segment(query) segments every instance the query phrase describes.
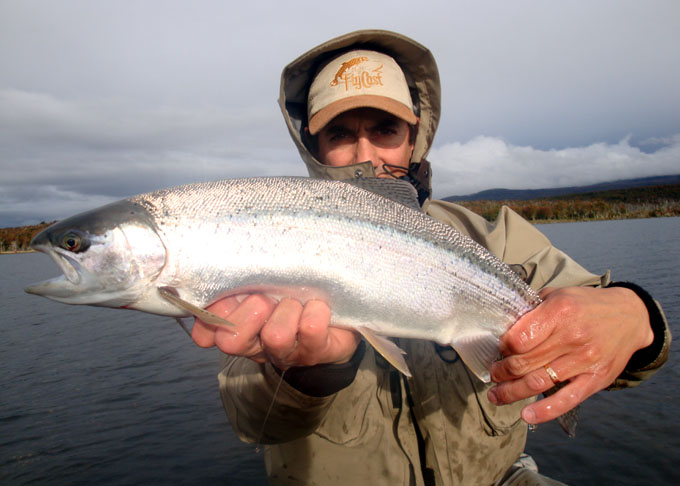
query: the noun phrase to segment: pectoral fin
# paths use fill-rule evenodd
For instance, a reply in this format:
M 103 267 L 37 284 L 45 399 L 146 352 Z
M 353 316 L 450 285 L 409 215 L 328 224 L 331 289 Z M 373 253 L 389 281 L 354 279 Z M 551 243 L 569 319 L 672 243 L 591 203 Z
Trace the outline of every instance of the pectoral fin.
M 456 350 L 467 367 L 481 380 L 486 383 L 490 382 L 490 370 L 492 363 L 500 357 L 499 348 L 499 338 L 488 332 L 458 337 L 451 343 L 452 347 Z
M 404 358 L 405 352 L 394 343 L 388 339 L 382 336 L 376 334 L 371 330 L 365 327 L 359 327 L 358 330 L 362 335 L 374 348 L 382 356 L 393 366 L 399 371 L 408 377 L 412 376 Z
M 208 324 L 224 327 L 233 331 L 235 325 L 227 320 L 220 317 L 210 312 L 200 308 L 182 299 L 177 295 L 177 291 L 171 287 L 161 287 L 157 289 L 161 296 L 178 307 L 190 313 L 202 321 Z

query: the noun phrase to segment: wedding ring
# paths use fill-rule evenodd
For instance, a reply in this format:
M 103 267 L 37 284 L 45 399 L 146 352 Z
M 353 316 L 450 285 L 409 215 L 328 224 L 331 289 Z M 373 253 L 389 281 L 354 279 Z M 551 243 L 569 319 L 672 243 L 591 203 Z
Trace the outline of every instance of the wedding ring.
M 560 381 L 557 375 L 554 370 L 549 366 L 551 365 L 545 365 L 544 368 L 550 378 L 555 385 L 559 384 L 561 382 Z

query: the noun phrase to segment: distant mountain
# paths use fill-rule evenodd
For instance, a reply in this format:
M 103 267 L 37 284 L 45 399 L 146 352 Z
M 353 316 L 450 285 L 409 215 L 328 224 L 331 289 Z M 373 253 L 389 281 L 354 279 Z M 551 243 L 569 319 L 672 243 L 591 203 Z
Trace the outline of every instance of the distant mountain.
M 610 190 L 625 189 L 640 187 L 674 184 L 680 183 L 680 175 L 671 175 L 667 176 L 660 176 L 620 180 L 595 184 L 586 186 L 577 186 L 556 188 L 516 190 L 499 188 L 486 190 L 472 194 L 461 196 L 451 196 L 442 198 L 447 201 L 458 201 L 465 200 L 469 201 L 480 200 L 525 200 L 543 198 L 548 198 L 571 194 L 578 194 Z

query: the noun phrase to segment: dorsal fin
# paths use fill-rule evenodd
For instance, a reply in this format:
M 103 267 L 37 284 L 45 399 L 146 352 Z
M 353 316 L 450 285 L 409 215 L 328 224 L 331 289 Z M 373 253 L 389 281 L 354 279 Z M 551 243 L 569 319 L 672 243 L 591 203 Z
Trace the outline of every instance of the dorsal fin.
M 343 179 L 344 182 L 380 195 L 417 211 L 423 211 L 418 200 L 418 195 L 414 186 L 408 182 L 403 180 L 391 178 L 387 179 L 381 178 L 372 177 L 368 178 Z

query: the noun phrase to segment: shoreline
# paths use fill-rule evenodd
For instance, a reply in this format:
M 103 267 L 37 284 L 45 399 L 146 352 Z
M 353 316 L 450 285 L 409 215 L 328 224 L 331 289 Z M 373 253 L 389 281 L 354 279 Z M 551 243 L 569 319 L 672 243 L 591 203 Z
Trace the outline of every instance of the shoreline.
M 680 217 L 679 215 L 669 215 L 647 216 L 628 217 L 606 218 L 590 218 L 568 219 L 540 219 L 536 220 L 526 219 L 526 221 L 533 225 L 564 223 L 589 222 L 608 221 L 628 220 L 637 219 L 654 219 L 663 218 Z M 29 253 L 37 253 L 37 250 L 28 249 L 30 250 L 0 251 L 0 255 L 24 254 Z

